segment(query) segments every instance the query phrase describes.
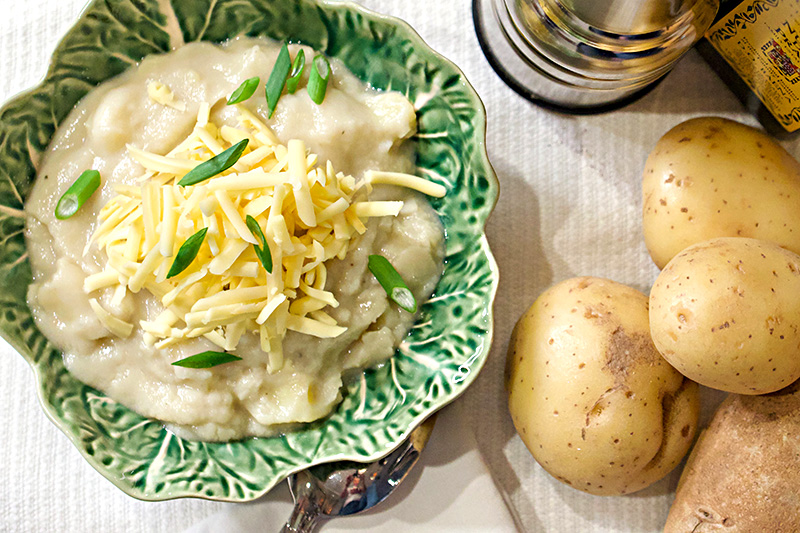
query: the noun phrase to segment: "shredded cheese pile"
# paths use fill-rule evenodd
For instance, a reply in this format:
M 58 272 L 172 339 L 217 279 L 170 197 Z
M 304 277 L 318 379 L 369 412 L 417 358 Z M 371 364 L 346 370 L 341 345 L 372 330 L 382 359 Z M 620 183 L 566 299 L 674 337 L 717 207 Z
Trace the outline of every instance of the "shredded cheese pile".
M 321 338 L 339 337 L 345 330 L 325 310 L 339 305 L 333 293 L 326 289 L 327 274 L 326 261 L 335 257 L 344 258 L 353 239 L 365 231 L 365 218 L 398 215 L 403 205 L 400 201 L 366 201 L 369 183 L 388 183 L 408 187 L 433 196 L 444 196 L 444 187 L 417 177 L 398 173 L 368 172 L 364 183 L 335 170 L 330 162 L 318 167 L 317 155 L 308 153 L 302 140 L 281 144 L 269 127 L 245 108 L 239 105 L 239 127 L 218 126 L 209 121 L 209 105 L 201 104 L 194 132 L 166 155 L 158 155 L 128 145 L 129 154 L 146 169 L 139 186 L 116 186 L 115 195 L 98 213 L 98 225 L 86 248 L 96 244 L 108 258 L 103 271 L 85 278 L 84 291 L 91 294 L 102 289 L 113 288 L 112 306 L 118 307 L 128 292 L 150 291 L 165 308 L 154 320 L 139 322 L 146 342 L 158 348 L 202 336 L 226 351 L 234 350 L 245 331 L 257 332 L 271 373 L 283 366 L 282 340 L 288 329 Z M 249 141 L 244 154 L 232 168 L 197 185 L 184 187 L 177 184 L 181 177 L 197 165 L 247 137 Z M 166 279 L 175 255 L 186 239 L 203 228 L 209 228 L 197 257 L 180 275 Z M 104 308 L 96 297 L 89 301 L 100 322 L 114 335 L 127 338 L 135 327 Z M 244 222 L 250 214 L 264 231 L 273 261 L 273 273 L 267 273 L 258 260 L 253 245 L 260 244 Z

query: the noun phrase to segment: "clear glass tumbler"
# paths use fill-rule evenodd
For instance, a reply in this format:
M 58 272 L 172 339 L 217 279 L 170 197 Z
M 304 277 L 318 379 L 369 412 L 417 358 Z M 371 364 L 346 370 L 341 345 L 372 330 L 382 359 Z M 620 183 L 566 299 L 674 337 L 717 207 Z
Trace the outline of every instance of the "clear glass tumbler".
M 568 112 L 598 112 L 622 105 L 639 96 L 664 76 L 681 56 L 701 37 L 712 22 L 719 6 L 719 0 L 473 0 L 473 12 L 478 38 L 489 62 L 502 78 L 519 93 L 537 103 Z

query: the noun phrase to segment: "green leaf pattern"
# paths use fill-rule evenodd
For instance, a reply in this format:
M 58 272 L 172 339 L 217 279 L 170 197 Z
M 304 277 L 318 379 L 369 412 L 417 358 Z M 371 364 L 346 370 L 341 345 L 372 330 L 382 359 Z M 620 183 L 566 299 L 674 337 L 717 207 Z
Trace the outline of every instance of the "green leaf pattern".
M 245 501 L 259 497 L 291 472 L 333 460 L 367 461 L 382 456 L 402 441 L 411 429 L 466 388 L 485 361 L 491 341 L 492 323 L 491 307 L 499 276 L 482 229 L 498 195 L 498 185 L 485 153 L 485 114 L 480 100 L 455 67 L 429 49 L 407 25 L 348 4 L 320 3 L 309 0 L 94 0 L 58 47 L 45 81 L 0 109 L 0 332 L 33 366 L 44 410 L 96 469 L 131 496 L 150 501 L 190 496 L 227 501 Z M 96 85 L 134 65 L 146 55 L 165 52 L 192 40 L 223 41 L 238 35 L 263 36 L 307 44 L 341 60 L 358 77 L 376 87 L 404 92 L 418 109 L 417 163 L 420 174 L 447 186 L 448 196 L 432 202 L 446 227 L 446 269 L 433 297 L 422 306 L 419 320 L 391 362 L 366 371 L 344 387 L 341 405 L 326 419 L 288 430 L 284 435 L 229 443 L 204 443 L 182 440 L 155 420 L 146 419 L 76 380 L 66 371 L 59 351 L 36 329 L 25 296 L 32 277 L 23 235 L 23 204 L 35 175 L 36 166 L 56 129 L 79 99 Z

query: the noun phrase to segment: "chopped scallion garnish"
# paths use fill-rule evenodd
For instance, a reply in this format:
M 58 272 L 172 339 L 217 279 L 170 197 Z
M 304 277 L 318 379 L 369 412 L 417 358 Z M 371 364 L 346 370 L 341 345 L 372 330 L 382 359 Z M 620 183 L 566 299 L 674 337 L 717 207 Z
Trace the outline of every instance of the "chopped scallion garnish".
M 301 48 L 298 53 L 293 62 L 291 71 L 285 85 L 287 93 L 292 94 L 295 92 L 300 81 L 305 64 L 305 57 L 304 52 Z
M 380 255 L 370 255 L 368 259 L 368 267 L 378 281 L 386 292 L 389 297 L 403 309 L 411 313 L 415 313 L 417 308 L 416 299 L 400 275 L 397 271 L 386 258 Z
M 330 75 L 330 65 L 327 59 L 323 55 L 319 54 L 314 57 L 307 87 L 308 93 L 312 100 L 318 105 L 322 103 L 325 97 L 328 82 Z
M 226 170 L 235 164 L 242 155 L 248 143 L 248 138 L 243 140 L 225 150 L 216 156 L 198 165 L 183 176 L 177 185 L 186 186 L 194 185 L 212 177 Z
M 167 275 L 168 280 L 184 271 L 192 262 L 196 257 L 202 245 L 207 232 L 209 228 L 203 228 L 188 238 L 183 244 L 178 251 Z
M 253 77 L 246 80 L 232 93 L 227 102 L 228 106 L 239 103 L 248 99 L 253 95 L 260 81 L 260 77 Z
M 202 369 L 214 367 L 223 364 L 241 360 L 242 358 L 232 354 L 224 352 L 210 351 L 205 351 L 179 360 L 172 363 L 172 365 L 196 369 Z
M 269 111 L 268 119 L 272 117 L 290 72 L 292 65 L 287 45 L 285 41 L 279 53 L 275 64 L 266 84 L 265 92 Z
M 246 224 L 248 228 L 255 237 L 260 240 L 262 246 L 253 245 L 256 254 L 262 265 L 268 273 L 272 273 L 273 266 L 271 254 L 270 250 L 267 244 L 266 238 L 258 223 L 251 215 L 246 215 Z
M 85 170 L 78 178 L 67 190 L 61 197 L 58 202 L 55 209 L 55 214 L 56 218 L 61 220 L 69 218 L 75 214 L 85 202 L 99 187 L 101 182 L 100 173 L 95 170 Z

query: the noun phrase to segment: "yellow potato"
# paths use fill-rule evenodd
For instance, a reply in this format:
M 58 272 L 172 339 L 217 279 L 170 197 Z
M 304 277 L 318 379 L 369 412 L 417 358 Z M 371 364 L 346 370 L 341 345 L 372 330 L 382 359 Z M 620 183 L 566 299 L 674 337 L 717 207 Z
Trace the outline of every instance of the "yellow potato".
M 517 323 L 509 346 L 507 384 L 510 411 L 517 431 L 536 460 L 554 477 L 580 490 L 599 495 L 618 495 L 637 491 L 660 479 L 675 467 L 688 450 L 696 430 L 699 409 L 698 387 L 674 370 L 657 352 L 650 337 L 646 296 L 630 287 L 600 278 L 583 277 L 566 280 L 543 293 Z
M 703 385 L 721 390 L 743 394 L 761 394 L 779 390 L 800 378 L 800 256 L 781 248 L 777 244 L 751 239 L 726 237 L 711 240 L 691 246 L 676 256 L 659 275 L 650 293 L 650 326 L 655 345 L 664 357 L 682 374 Z
M 671 258 L 689 245 L 717 237 L 749 237 L 773 242 L 800 254 L 800 163 L 769 137 L 756 129 L 723 118 L 705 117 L 690 120 L 675 127 L 661 138 L 648 158 L 643 177 L 643 226 L 645 242 L 653 260 L 662 269 Z

